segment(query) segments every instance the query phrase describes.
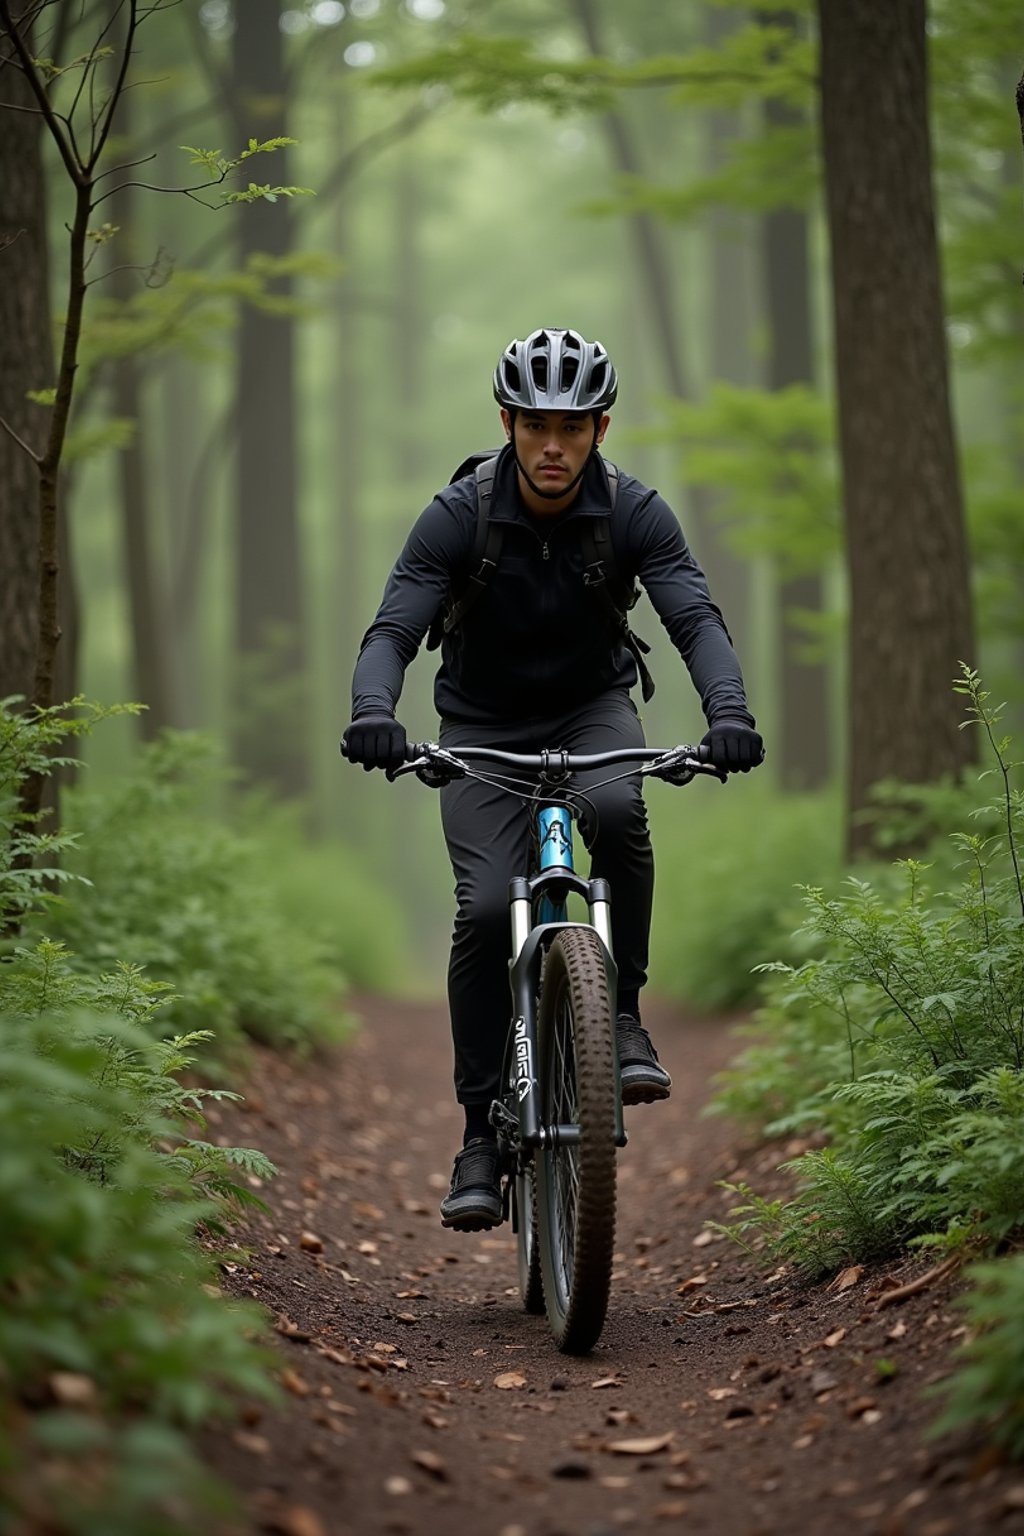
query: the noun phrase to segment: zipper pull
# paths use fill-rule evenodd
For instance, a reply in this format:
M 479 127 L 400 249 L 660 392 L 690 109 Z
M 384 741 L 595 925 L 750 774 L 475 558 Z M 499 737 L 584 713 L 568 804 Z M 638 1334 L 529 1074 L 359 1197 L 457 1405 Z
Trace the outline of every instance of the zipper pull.
M 544 541 L 542 548 L 542 558 L 547 561 L 550 557 L 549 546 L 547 541 Z

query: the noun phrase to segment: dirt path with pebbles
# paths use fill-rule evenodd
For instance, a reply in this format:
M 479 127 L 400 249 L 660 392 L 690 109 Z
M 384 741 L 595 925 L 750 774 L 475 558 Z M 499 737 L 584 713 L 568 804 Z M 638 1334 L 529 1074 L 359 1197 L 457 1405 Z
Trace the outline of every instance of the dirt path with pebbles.
M 358 1007 L 364 1028 L 352 1047 L 301 1066 L 260 1054 L 242 1106 L 223 1108 L 211 1130 L 219 1139 L 263 1147 L 281 1171 L 264 1195 L 272 1209 L 247 1232 L 250 1260 L 224 1276 L 227 1290 L 259 1299 L 275 1316 L 285 1402 L 210 1435 L 207 1459 L 242 1494 L 249 1530 L 301 1536 L 614 1536 L 620 1532 L 704 1532 L 719 1536 L 826 1536 L 839 1531 L 876 1536 L 941 1536 L 1024 1531 L 1024 1470 L 1002 1464 L 980 1440 L 925 1437 L 933 1411 L 922 1390 L 944 1374 L 962 1322 L 951 1303 L 961 1283 L 953 1274 L 892 1305 L 888 1293 L 927 1267 L 919 1262 L 845 1276 L 846 1287 L 803 1287 L 788 1273 L 767 1274 L 705 1224 L 724 1215 L 730 1200 L 716 1181 L 745 1178 L 769 1188 L 780 1149 L 752 1149 L 720 1118 L 700 1118 L 714 1076 L 736 1048 L 725 1025 L 685 1020 L 668 1007 L 649 1004 L 645 1016 L 676 1085 L 669 1103 L 628 1110 L 629 1145 L 619 1157 L 618 1255 L 609 1318 L 598 1348 L 586 1359 L 559 1356 L 541 1319 L 526 1315 L 517 1300 L 514 1241 L 508 1229 L 472 1236 L 445 1233 L 436 1217 L 462 1127 L 450 1090 L 447 1027 L 441 1008 L 365 999 Z

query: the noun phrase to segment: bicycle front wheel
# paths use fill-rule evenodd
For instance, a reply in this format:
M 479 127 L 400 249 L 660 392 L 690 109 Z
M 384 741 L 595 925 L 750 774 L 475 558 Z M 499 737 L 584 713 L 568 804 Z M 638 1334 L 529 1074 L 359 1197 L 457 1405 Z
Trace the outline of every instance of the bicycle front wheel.
M 616 1156 L 615 1135 L 616 1082 L 612 1012 L 602 947 L 595 931 L 582 924 L 564 929 L 552 943 L 545 962 L 538 1023 L 543 1124 L 573 1128 L 573 1139 L 539 1148 L 537 1158 L 538 1233 L 545 1305 L 551 1330 L 559 1348 L 565 1353 L 587 1353 L 598 1339 L 607 1313 L 614 1245 Z

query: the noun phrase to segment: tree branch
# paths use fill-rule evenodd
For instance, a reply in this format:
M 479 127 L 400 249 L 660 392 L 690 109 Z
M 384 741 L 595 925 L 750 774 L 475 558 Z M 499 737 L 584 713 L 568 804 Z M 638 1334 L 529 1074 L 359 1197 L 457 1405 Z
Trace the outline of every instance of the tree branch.
M 41 463 L 41 455 L 37 454 L 20 436 L 4 418 L 0 415 L 0 426 L 21 450 L 22 449 L 37 466 Z
M 83 168 L 60 127 L 58 117 L 47 95 L 21 32 L 12 17 L 9 0 L 0 0 L 0 17 L 17 53 L 20 65 L 37 100 L 48 129 L 57 146 L 70 178 L 76 186 L 81 186 L 83 178 Z
M 101 111 L 99 119 L 100 128 L 98 136 L 95 140 L 88 167 L 90 174 L 94 171 L 109 136 L 116 108 L 124 89 L 126 77 L 132 55 L 132 45 L 139 22 L 137 6 L 137 0 L 129 0 L 129 15 L 121 62 L 105 114 Z M 120 13 L 121 6 L 119 2 L 114 18 Z
M 380 150 L 385 149 L 405 138 L 433 113 L 434 108 L 420 101 L 404 115 L 390 124 L 368 135 L 338 160 L 319 190 L 316 204 L 308 205 L 311 212 L 317 207 L 326 207 L 331 199 L 361 167 L 364 161 Z

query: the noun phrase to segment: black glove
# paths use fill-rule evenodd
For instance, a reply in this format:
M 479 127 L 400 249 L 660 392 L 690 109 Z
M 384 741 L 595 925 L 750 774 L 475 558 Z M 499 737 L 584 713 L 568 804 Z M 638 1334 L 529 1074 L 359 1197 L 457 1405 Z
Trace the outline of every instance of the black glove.
M 407 738 L 405 728 L 391 715 L 383 712 L 357 717 L 343 733 L 342 750 L 350 762 L 362 764 L 365 770 L 397 768 L 407 760 Z
M 762 737 L 756 730 L 739 720 L 723 718 L 715 722 L 704 735 L 701 745 L 708 748 L 713 766 L 721 771 L 732 772 L 748 772 L 763 761 L 764 753 Z

